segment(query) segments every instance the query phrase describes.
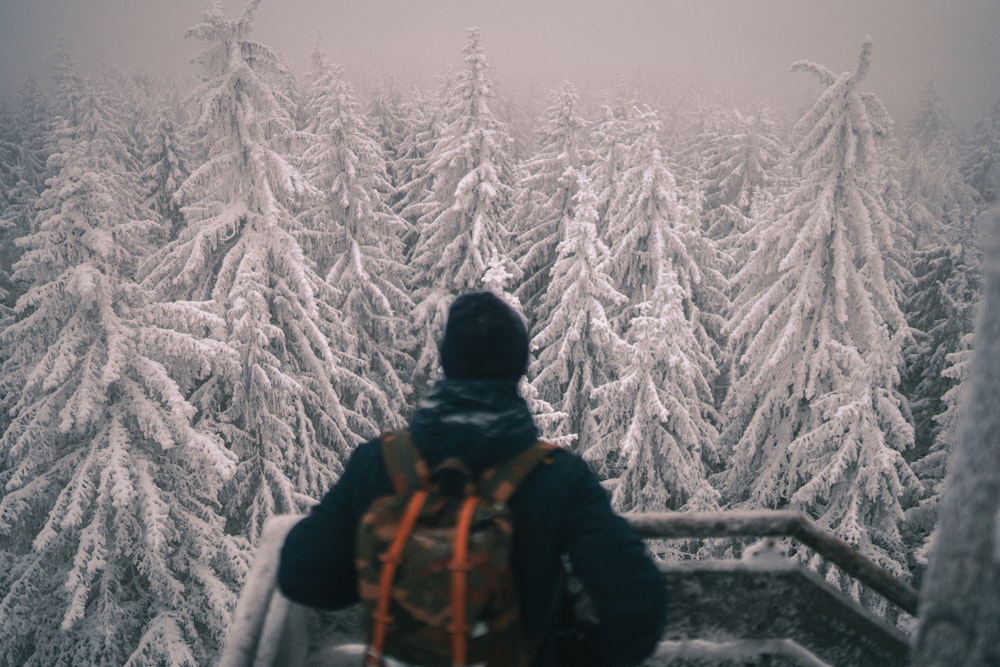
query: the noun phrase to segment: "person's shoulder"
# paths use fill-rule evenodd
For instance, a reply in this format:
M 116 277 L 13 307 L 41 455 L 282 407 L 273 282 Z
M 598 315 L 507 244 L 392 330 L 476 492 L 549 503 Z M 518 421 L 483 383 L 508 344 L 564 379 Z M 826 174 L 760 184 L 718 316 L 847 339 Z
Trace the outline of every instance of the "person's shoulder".
M 347 504 L 356 515 L 362 513 L 376 497 L 390 493 L 392 489 L 388 474 L 382 460 L 380 436 L 354 447 L 336 481 L 320 503 L 334 502 Z
M 381 453 L 381 435 L 356 446 L 351 453 L 344 467 L 339 483 L 349 485 L 358 483 L 365 487 L 371 485 L 373 479 L 387 476 Z
M 352 475 L 372 470 L 381 464 L 381 436 L 379 436 L 355 446 L 351 452 L 344 466 L 343 475 Z
M 574 488 L 597 483 L 596 478 L 585 460 L 577 454 L 566 448 L 556 446 L 529 477 L 526 481 L 535 486 L 555 487 L 563 494 L 570 494 Z
M 550 455 L 545 459 L 545 463 L 555 469 L 567 473 L 592 478 L 593 474 L 588 463 L 578 454 L 565 447 L 553 444 Z

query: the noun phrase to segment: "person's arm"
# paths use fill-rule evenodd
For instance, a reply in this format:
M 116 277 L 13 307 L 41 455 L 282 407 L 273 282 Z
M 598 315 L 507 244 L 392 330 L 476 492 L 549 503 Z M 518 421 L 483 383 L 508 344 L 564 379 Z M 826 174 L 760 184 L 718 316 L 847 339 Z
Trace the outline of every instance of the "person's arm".
M 583 466 L 569 498 L 565 524 L 567 553 L 571 561 L 574 573 L 583 583 L 594 604 L 599 618 L 598 639 L 604 658 L 612 665 L 638 665 L 655 650 L 664 630 L 668 599 L 664 578 L 648 555 L 643 542 L 625 520 L 612 510 L 606 493 L 583 461 L 577 464 Z
M 372 457 L 379 455 L 376 441 L 358 447 L 352 455 L 341 478 L 303 520 L 294 526 L 287 536 L 282 549 L 278 575 L 278 586 L 286 597 L 301 604 L 324 609 L 338 609 L 358 601 L 358 596 L 354 558 L 356 534 L 360 511 L 356 507 L 363 489 L 358 488 L 374 464 Z

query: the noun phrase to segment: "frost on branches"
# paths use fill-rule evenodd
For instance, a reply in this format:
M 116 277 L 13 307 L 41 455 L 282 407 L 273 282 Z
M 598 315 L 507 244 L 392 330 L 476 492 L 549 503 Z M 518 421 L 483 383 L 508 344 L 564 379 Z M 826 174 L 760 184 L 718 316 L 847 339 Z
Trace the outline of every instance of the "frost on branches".
M 551 403 L 567 415 L 567 430 L 577 436 L 577 450 L 582 451 L 599 444 L 600 437 L 594 415 L 593 390 L 614 376 L 615 346 L 621 345 L 607 316 L 606 308 L 622 306 L 627 299 L 616 291 L 603 269 L 608 250 L 597 234 L 597 199 L 589 179 L 581 172 L 574 172 L 578 190 L 574 197 L 572 218 L 564 229 L 549 283 L 538 310 L 538 322 L 532 344 L 537 356 L 530 373 L 533 378 L 531 383 L 541 398 Z
M 18 88 L 19 98 L 17 107 L 0 111 L 0 321 L 23 291 L 23 285 L 15 285 L 12 279 L 13 266 L 21 252 L 15 245 L 16 239 L 29 233 L 35 213 L 34 206 L 47 176 L 45 163 L 51 147 L 47 143 L 52 124 L 47 106 L 36 84 L 30 80 Z
M 340 328 L 352 332 L 343 351 L 350 368 L 361 378 L 369 378 L 343 399 L 382 428 L 401 428 L 410 393 L 407 376 L 413 360 L 403 351 L 409 347 L 410 316 L 414 306 L 405 287 L 411 275 L 405 264 L 403 239 L 410 227 L 390 209 L 387 201 L 393 189 L 388 180 L 385 154 L 340 68 L 326 62 L 322 54 L 316 54 L 317 72 L 307 94 L 306 115 L 314 120 L 306 133 L 308 146 L 303 157 L 306 178 L 319 191 L 303 214 L 317 234 L 316 248 L 328 270 L 326 280 L 338 290 L 333 304 L 341 314 Z
M 663 267 L 668 264 L 672 267 L 670 272 L 681 289 L 683 312 L 700 346 L 707 351 L 701 371 L 711 382 L 718 372 L 714 361 L 716 343 L 711 333 L 722 326 L 717 320 L 728 304 L 726 296 L 727 281 L 718 268 L 720 256 L 715 244 L 702 235 L 696 213 L 680 201 L 676 182 L 663 154 L 659 141 L 660 124 L 655 111 L 646 108 L 629 121 L 631 141 L 623 146 L 625 170 L 620 177 L 620 187 L 607 212 L 610 252 L 606 270 L 615 281 L 619 291 L 629 297 L 633 307 L 656 289 Z M 620 323 L 624 329 L 634 312 L 634 308 L 626 309 Z
M 523 174 L 518 183 L 517 204 L 512 215 L 518 243 L 515 253 L 524 276 L 517 291 L 519 297 L 528 309 L 533 319 L 537 321 L 539 300 L 543 300 L 551 269 L 556 260 L 557 250 L 572 212 L 577 183 L 577 172 L 589 156 L 582 145 L 582 133 L 586 124 L 577 112 L 578 98 L 574 86 L 566 81 L 553 94 L 538 133 L 539 148 L 523 165 Z
M 728 423 L 721 442 L 730 452 L 729 468 L 722 474 L 721 487 L 726 501 L 740 507 L 799 507 L 898 577 L 909 575 L 898 527 L 904 498 L 917 492 L 918 482 L 901 454 L 913 444 L 913 430 L 901 413 L 898 386 L 906 324 L 887 278 L 883 256 L 891 251 L 893 224 L 881 196 L 887 188 L 880 178 L 880 143 L 891 133 L 891 122 L 878 99 L 857 89 L 870 65 L 871 41 L 864 42 L 857 71 L 837 76 L 819 64 L 800 62 L 792 68 L 814 73 L 827 88 L 797 126 L 800 139 L 794 157 L 799 182 L 777 200 L 772 216 L 763 216 L 759 225 L 760 243 L 734 281 L 738 290 L 729 327 L 737 355 L 737 376 L 725 406 Z M 849 587 L 849 579 L 831 570 L 827 578 Z
M 194 169 L 177 193 L 186 223 L 178 238 L 148 259 L 145 282 L 172 311 L 174 321 L 197 327 L 209 317 L 220 318 L 221 326 L 201 327 L 205 335 L 228 345 L 239 361 L 203 384 L 196 397 L 204 413 L 218 419 L 213 426 L 240 461 L 223 497 L 229 530 L 256 542 L 264 520 L 273 513 L 298 513 L 329 487 L 354 445 L 378 430 L 374 424 L 342 402 L 342 394 L 359 393 L 367 382 L 345 368 L 333 350 L 347 349 L 350 334 L 340 326 L 341 316 L 331 306 L 339 297 L 306 260 L 296 236 L 306 231 L 294 215 L 300 202 L 313 189 L 281 151 L 292 132 L 291 103 L 278 87 L 286 71 L 268 46 L 249 40 L 256 0 L 236 19 L 226 18 L 218 2 L 187 35 L 209 43 L 196 60 L 204 67 L 204 81 L 191 95 L 200 105 L 192 133 L 200 138 L 208 160 Z
M 902 162 L 901 184 L 906 195 L 907 209 L 914 238 L 914 248 L 919 251 L 935 247 L 945 240 L 951 244 L 972 242 L 975 236 L 974 222 L 982 207 L 979 193 L 964 181 L 961 172 L 961 139 L 957 129 L 942 108 L 934 86 L 929 83 L 923 91 L 913 116 L 905 126 L 907 143 Z
M 1000 450 L 997 446 L 997 434 L 1000 430 L 997 406 L 1000 395 L 1000 376 L 997 372 L 1000 353 L 1000 215 L 994 210 L 984 265 L 984 295 L 976 330 L 977 347 L 969 371 L 968 391 L 959 418 L 958 436 L 951 459 L 940 506 L 940 520 L 921 594 L 920 623 L 914 644 L 913 664 L 922 667 L 946 664 L 977 665 L 1000 665 L 1000 650 L 996 630 L 1000 625 L 1000 599 L 996 594 L 1000 584 Z
M 683 292 L 668 260 L 660 268 L 652 294 L 638 305 L 628 328 L 627 348 L 617 350 L 621 370 L 618 377 L 598 388 L 593 394 L 601 405 L 597 410 L 600 434 L 597 445 L 585 451 L 584 455 L 598 471 L 613 479 L 612 503 L 618 511 L 709 511 L 718 508 L 718 494 L 707 482 L 707 465 L 718 461 L 715 446 L 718 440 L 710 385 L 701 370 L 710 364 L 683 313 Z
M 966 182 L 978 192 L 985 203 L 994 205 L 1000 196 L 1000 100 L 992 108 L 990 113 L 977 123 L 970 141 L 970 148 L 967 153 L 962 168 L 962 172 Z
M 783 180 L 781 170 L 786 160 L 786 149 L 766 108 L 760 108 L 754 115 L 745 116 L 737 111 L 721 115 L 717 127 L 703 140 L 704 145 L 698 156 L 701 166 L 697 177 L 705 198 L 703 225 L 709 238 L 715 240 L 733 259 L 736 266 L 743 265 L 753 242 L 748 234 L 756 211 L 771 195 Z
M 968 380 L 974 355 L 973 345 L 974 333 L 967 333 L 962 339 L 959 349 L 946 355 L 945 360 L 949 364 L 941 373 L 942 383 L 948 383 L 949 387 L 941 398 L 942 411 L 934 416 L 935 428 L 935 438 L 929 445 L 922 448 L 919 458 L 912 463 L 912 468 L 923 485 L 923 496 L 916 505 L 907 509 L 904 515 L 904 535 L 909 544 L 916 547 L 911 559 L 918 574 L 927 564 L 929 554 L 935 543 L 939 532 L 938 509 L 943 491 L 949 459 L 956 446 L 960 416 L 968 390 Z
M 418 239 L 412 254 L 412 265 L 423 274 L 418 279 L 422 285 L 457 290 L 477 285 L 495 251 L 504 256 L 507 232 L 504 223 L 511 203 L 513 172 L 513 162 L 508 152 L 511 141 L 504 123 L 496 117 L 490 107 L 493 94 L 477 29 L 470 29 L 465 51 L 466 69 L 460 73 L 447 114 L 445 130 L 428 159 L 429 171 L 433 174 L 432 207 L 417 222 Z
M 445 116 L 442 136 L 436 142 L 422 173 L 433 185 L 420 209 L 422 215 L 416 220 L 417 236 L 410 262 L 417 272 L 414 283 L 417 308 L 415 326 L 426 337 L 420 343 L 414 378 L 415 389 L 419 390 L 436 369 L 436 342 L 442 332 L 448 296 L 478 285 L 493 256 L 503 257 L 513 275 L 518 275 L 517 267 L 507 258 L 508 233 L 505 223 L 511 203 L 515 166 L 508 152 L 511 142 L 506 125 L 495 115 L 490 106 L 493 94 L 485 56 L 481 48 L 478 29 L 472 28 L 464 50 L 466 68 L 458 74 Z
M 55 173 L 37 204 L 36 231 L 20 240 L 25 255 L 16 263 L 16 277 L 31 286 L 16 304 L 16 320 L 0 333 L 0 343 L 9 353 L 0 371 L 0 396 L 12 419 L 0 440 L 0 550 L 7 559 L 0 575 L 0 663 L 15 665 L 92 664 L 143 665 L 151 664 L 202 665 L 214 659 L 247 565 L 244 548 L 223 533 L 215 497 L 220 481 L 233 472 L 234 458 L 213 435 L 191 425 L 196 413 L 173 376 L 185 364 L 196 381 L 212 369 L 205 359 L 226 356 L 220 345 L 186 339 L 149 324 L 143 314 L 144 293 L 128 280 L 143 240 L 155 223 L 137 202 L 128 175 L 118 160 L 117 130 L 93 95 L 79 98 L 77 129 L 65 125 L 50 164 Z

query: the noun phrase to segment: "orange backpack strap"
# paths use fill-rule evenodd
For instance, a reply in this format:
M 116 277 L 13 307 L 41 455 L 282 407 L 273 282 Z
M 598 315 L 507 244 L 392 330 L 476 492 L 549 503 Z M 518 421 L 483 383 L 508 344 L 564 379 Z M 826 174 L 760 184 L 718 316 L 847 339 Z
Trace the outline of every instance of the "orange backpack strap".
M 467 660 L 469 627 L 467 616 L 468 572 L 474 568 L 469 558 L 469 540 L 472 523 L 477 505 L 481 500 L 475 496 L 467 496 L 463 502 L 459 515 L 453 548 L 453 557 L 449 564 L 451 575 L 451 621 L 448 628 L 451 637 L 452 657 L 452 664 L 456 666 L 466 666 Z
M 506 503 L 523 480 L 527 478 L 537 465 L 549 460 L 558 452 L 562 450 L 559 446 L 542 441 L 537 441 L 534 445 L 517 455 L 483 472 L 480 477 L 480 493 L 483 497 L 487 497 L 498 503 Z
M 409 432 L 405 430 L 383 432 L 381 436 L 381 450 L 382 458 L 393 486 L 394 492 L 398 495 L 407 495 L 426 486 L 430 476 L 427 466 L 413 442 Z
M 393 540 L 388 550 L 379 557 L 382 563 L 379 582 L 379 591 L 376 608 L 373 614 L 374 625 L 371 643 L 367 651 L 365 664 L 374 667 L 381 665 L 388 627 L 394 620 L 389 613 L 392 584 L 398 567 L 401 563 L 404 549 L 416 523 L 428 495 L 427 491 L 417 491 L 413 495 L 400 522 Z

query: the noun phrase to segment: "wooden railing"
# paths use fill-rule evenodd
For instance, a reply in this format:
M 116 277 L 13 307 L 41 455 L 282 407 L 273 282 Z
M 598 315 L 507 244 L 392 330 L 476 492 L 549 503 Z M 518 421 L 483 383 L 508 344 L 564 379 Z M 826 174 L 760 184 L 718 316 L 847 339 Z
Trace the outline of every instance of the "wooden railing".
M 729 640 L 746 638 L 742 645 L 752 644 L 770 652 L 785 646 L 785 656 L 813 654 L 796 644 L 795 635 L 781 635 L 797 624 L 799 641 L 810 642 L 808 623 L 824 623 L 819 619 L 787 620 L 797 614 L 793 604 L 815 596 L 827 601 L 827 612 L 804 610 L 805 615 L 830 613 L 831 626 L 840 626 L 839 638 L 820 637 L 814 649 L 827 655 L 815 664 L 872 664 L 882 667 L 905 664 L 906 639 L 791 559 L 753 565 L 748 576 L 739 561 L 704 561 L 664 564 L 665 577 L 676 593 L 674 632 L 668 632 L 657 656 L 650 664 L 686 664 L 683 653 L 691 648 L 685 639 L 697 639 L 706 626 L 695 618 L 728 624 Z M 276 579 L 281 547 L 287 533 L 301 516 L 274 516 L 266 522 L 254 562 L 241 593 L 219 663 L 220 667 L 291 667 L 309 664 L 310 638 L 308 629 L 312 611 L 291 602 L 277 592 Z M 795 511 L 751 511 L 743 512 L 626 514 L 626 519 L 645 539 L 682 539 L 760 537 L 788 537 L 800 542 L 909 614 L 916 615 L 918 595 L 914 589 L 805 516 Z M 748 609 L 677 609 L 685 595 L 697 605 L 704 586 L 717 588 L 723 581 L 722 598 L 749 587 L 751 596 L 780 596 L 775 587 L 783 587 L 786 599 L 772 601 L 786 620 L 775 619 L 777 635 L 762 636 L 756 627 L 747 629 L 741 616 L 750 613 Z M 858 651 L 837 654 L 838 646 L 846 643 L 866 643 L 873 649 L 862 658 Z M 335 646 L 332 654 L 345 653 L 344 664 L 353 664 L 356 655 Z M 814 664 L 800 657 L 791 664 Z M 706 647 L 694 642 L 698 652 Z M 725 643 L 714 645 L 730 650 Z
M 911 615 L 916 615 L 919 595 L 917 591 L 856 550 L 849 544 L 799 512 L 787 510 L 760 510 L 762 511 L 694 513 L 651 513 L 626 515 L 627 519 L 642 537 L 649 539 L 713 538 L 738 537 L 789 537 L 797 540 Z

